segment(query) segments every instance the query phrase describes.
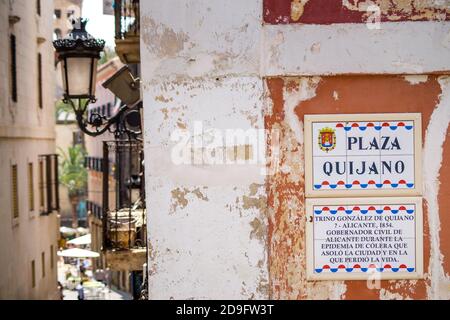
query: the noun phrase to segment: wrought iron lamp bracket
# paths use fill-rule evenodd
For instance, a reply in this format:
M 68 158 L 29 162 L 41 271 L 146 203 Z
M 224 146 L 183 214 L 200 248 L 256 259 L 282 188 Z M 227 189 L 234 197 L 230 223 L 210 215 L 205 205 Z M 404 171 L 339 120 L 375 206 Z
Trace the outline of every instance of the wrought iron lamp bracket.
M 96 112 L 92 112 L 88 119 L 85 116 L 88 104 L 96 102 L 96 98 L 78 99 L 78 106 L 76 106 L 73 100 L 65 97 L 62 102 L 69 104 L 74 111 L 78 125 L 81 131 L 90 136 L 95 137 L 101 135 L 107 131 L 113 133 L 117 138 L 123 136 L 125 133 L 130 138 L 141 141 L 140 140 L 141 131 L 134 131 L 129 129 L 123 122 L 123 115 L 131 109 L 127 106 L 122 106 L 114 116 L 110 118 L 108 118 L 101 114 Z M 95 128 L 90 131 L 89 127 Z

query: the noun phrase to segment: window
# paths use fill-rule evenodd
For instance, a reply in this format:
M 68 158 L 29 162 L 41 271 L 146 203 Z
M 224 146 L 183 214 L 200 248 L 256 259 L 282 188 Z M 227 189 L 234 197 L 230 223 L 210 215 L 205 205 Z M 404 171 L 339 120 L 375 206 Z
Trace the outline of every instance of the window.
M 60 19 L 61 17 L 61 11 L 60 9 L 56 9 L 55 8 L 54 13 L 56 19 Z
M 33 167 L 33 163 L 29 163 L 28 166 L 28 184 L 29 202 L 29 209 L 30 211 L 34 211 L 34 184 Z
M 73 145 L 79 145 L 84 146 L 84 134 L 80 131 L 76 131 L 74 132 L 73 133 Z
M 11 99 L 15 102 L 17 102 L 17 72 L 16 65 L 17 61 L 16 52 L 16 39 L 15 35 L 11 34 L 10 37 L 10 53 L 11 57 L 10 62 L 10 75 L 11 95 Z
M 126 271 L 122 271 L 122 287 L 125 288 L 126 288 L 126 275 L 127 277 Z
M 54 267 L 54 247 L 52 244 L 50 247 L 50 268 L 53 269 Z
M 54 211 L 59 209 L 59 197 L 58 186 L 59 182 L 58 175 L 58 155 L 54 154 L 47 155 L 39 155 L 39 181 L 40 203 L 40 214 L 50 214 Z
M 19 217 L 18 195 L 18 183 L 17 174 L 18 176 L 17 169 L 17 165 L 12 165 L 11 177 L 12 189 L 12 210 L 13 218 L 16 219 Z
M 103 171 L 103 165 L 104 161 L 103 158 L 91 157 L 85 157 L 85 162 L 84 164 L 87 169 L 90 170 L 101 172 Z
M 44 189 L 44 162 L 41 158 L 39 161 L 39 203 L 40 211 L 42 212 L 44 209 L 45 202 Z
M 53 35 L 53 40 L 61 39 L 62 38 L 62 34 L 60 29 L 55 29 Z
M 40 109 L 44 108 L 43 107 L 43 100 L 42 81 L 42 57 L 41 53 L 38 53 L 37 61 L 38 75 L 38 104 Z
M 40 16 L 41 14 L 41 2 L 40 0 L 36 0 L 36 10 L 38 15 Z
M 42 278 L 46 277 L 45 276 L 45 252 L 42 252 L 41 255 L 42 272 Z
M 32 288 L 35 288 L 36 284 L 35 271 L 35 262 L 36 261 L 32 260 L 31 265 L 31 274 L 32 284 Z

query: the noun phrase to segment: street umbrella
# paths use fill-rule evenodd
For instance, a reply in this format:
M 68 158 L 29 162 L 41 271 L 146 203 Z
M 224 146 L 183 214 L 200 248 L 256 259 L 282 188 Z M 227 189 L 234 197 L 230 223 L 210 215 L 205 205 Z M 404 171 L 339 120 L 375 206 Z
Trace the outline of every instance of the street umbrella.
M 77 232 L 84 235 L 90 232 L 89 231 L 87 228 L 79 227 L 76 229 Z
M 71 235 L 76 234 L 77 230 L 75 229 L 63 226 L 61 227 L 60 228 L 60 233 L 68 235 Z
M 100 256 L 99 253 L 93 251 L 77 248 L 72 248 L 70 249 L 65 250 L 61 251 L 58 251 L 57 255 L 60 256 L 64 257 L 81 258 L 95 258 Z
M 86 245 L 91 243 L 91 233 L 87 234 L 77 238 L 75 238 L 67 242 L 68 244 L 79 245 Z

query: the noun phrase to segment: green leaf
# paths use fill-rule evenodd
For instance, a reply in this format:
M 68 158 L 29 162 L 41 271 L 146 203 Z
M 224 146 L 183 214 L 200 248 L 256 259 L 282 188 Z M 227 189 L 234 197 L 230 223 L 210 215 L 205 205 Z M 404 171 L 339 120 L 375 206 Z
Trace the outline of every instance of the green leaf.
M 68 148 L 67 152 L 65 152 L 61 149 L 59 149 L 63 159 L 60 165 L 60 181 L 63 185 L 67 187 L 70 196 L 76 196 L 85 193 L 87 185 L 87 170 L 84 166 L 84 161 L 86 154 L 86 152 L 81 145 L 76 145 L 76 146 Z

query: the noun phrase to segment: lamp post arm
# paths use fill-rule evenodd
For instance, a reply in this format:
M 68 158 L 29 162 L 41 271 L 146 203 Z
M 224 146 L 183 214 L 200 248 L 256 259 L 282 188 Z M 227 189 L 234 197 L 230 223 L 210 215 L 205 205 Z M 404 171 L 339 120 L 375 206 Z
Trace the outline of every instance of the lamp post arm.
M 80 99 L 78 102 L 78 109 L 74 103 L 71 99 L 67 99 L 67 101 L 71 106 L 74 111 L 78 125 L 81 131 L 90 136 L 95 137 L 100 135 L 104 133 L 111 128 L 112 124 L 118 125 L 120 118 L 128 108 L 127 106 L 122 106 L 119 110 L 114 116 L 110 118 L 106 118 L 106 117 L 97 113 L 93 113 L 90 118 L 91 119 L 86 119 L 84 115 L 91 100 L 86 99 L 84 103 Z M 95 128 L 95 131 L 87 129 L 89 125 Z
M 96 131 L 89 131 L 87 127 L 90 123 L 85 120 L 82 113 L 80 112 L 76 112 L 76 119 L 79 127 L 82 132 L 90 136 L 95 137 L 100 135 L 107 131 L 109 127 L 112 123 L 106 124 L 108 125 L 99 130 L 97 127 Z

